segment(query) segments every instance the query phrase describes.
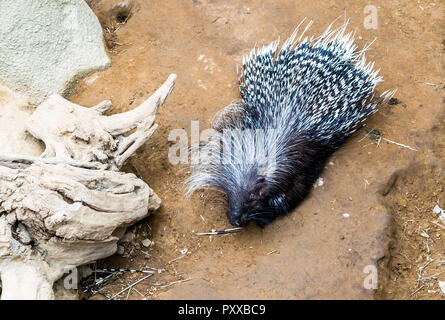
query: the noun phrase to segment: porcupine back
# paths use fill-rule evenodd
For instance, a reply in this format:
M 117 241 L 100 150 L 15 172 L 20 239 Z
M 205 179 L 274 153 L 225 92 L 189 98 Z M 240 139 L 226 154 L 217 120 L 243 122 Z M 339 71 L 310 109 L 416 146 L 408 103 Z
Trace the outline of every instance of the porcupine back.
M 311 24 L 310 21 L 299 37 L 297 32 L 303 21 L 278 51 L 279 40 L 258 49 L 253 49 L 248 56 L 243 58 L 243 65 L 239 77 L 239 86 L 242 100 L 240 104 L 227 107 L 217 119 L 218 138 L 207 143 L 205 151 L 208 160 L 194 166 L 192 174 L 188 180 L 189 192 L 202 188 L 215 188 L 227 194 L 229 221 L 236 226 L 245 224 L 252 220 L 262 225 L 269 223 L 277 216 L 293 209 L 308 193 L 323 168 L 328 157 L 343 144 L 362 122 L 377 110 L 377 106 L 393 93 L 386 91 L 379 98 L 374 98 L 374 88 L 382 80 L 373 69 L 374 63 L 367 63 L 364 53 L 369 47 L 357 52 L 353 32 L 345 34 L 347 22 L 339 29 L 331 30 L 331 26 L 318 38 L 302 38 Z M 230 156 L 222 155 L 224 150 L 231 150 Z

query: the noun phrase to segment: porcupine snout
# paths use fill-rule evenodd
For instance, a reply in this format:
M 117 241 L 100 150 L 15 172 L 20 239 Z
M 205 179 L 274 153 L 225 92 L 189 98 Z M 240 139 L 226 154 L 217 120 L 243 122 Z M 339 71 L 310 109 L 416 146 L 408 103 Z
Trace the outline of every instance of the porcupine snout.
M 260 208 L 259 203 L 261 188 L 260 182 L 264 179 L 259 179 L 255 176 L 255 172 L 251 171 L 244 179 L 243 185 L 237 186 L 231 190 L 227 190 L 228 205 L 227 216 L 229 223 L 236 227 L 243 227 L 247 225 L 251 219 L 251 216 L 257 212 Z
M 230 224 L 236 227 L 245 227 L 252 221 L 257 223 L 261 227 L 263 227 L 271 222 L 271 221 L 284 210 L 281 209 L 273 203 L 275 198 L 260 197 L 262 196 L 260 195 L 252 193 L 249 197 L 241 198 L 237 197 L 239 201 L 235 204 L 230 204 L 233 200 L 229 199 L 229 207 L 227 213 L 227 217 Z
M 227 213 L 228 220 L 230 224 L 236 227 L 243 227 L 247 225 L 248 221 L 246 214 L 242 214 L 240 208 L 238 207 L 234 207 L 233 209 L 229 209 L 229 211 Z
M 227 192 L 228 202 L 228 207 L 227 216 L 229 223 L 236 227 L 244 227 L 252 221 L 255 222 L 262 227 L 269 223 L 284 210 L 283 195 L 278 190 L 274 191 L 273 189 L 273 185 L 268 184 L 265 177 L 256 174 L 255 170 L 251 170 L 254 172 L 246 176 L 247 185 L 237 188 L 235 192 Z
M 227 213 L 227 217 L 230 224 L 236 227 L 245 227 L 249 222 L 249 216 L 251 213 L 250 204 L 253 202 L 248 197 L 241 195 L 237 195 L 239 196 L 229 197 L 229 204 Z

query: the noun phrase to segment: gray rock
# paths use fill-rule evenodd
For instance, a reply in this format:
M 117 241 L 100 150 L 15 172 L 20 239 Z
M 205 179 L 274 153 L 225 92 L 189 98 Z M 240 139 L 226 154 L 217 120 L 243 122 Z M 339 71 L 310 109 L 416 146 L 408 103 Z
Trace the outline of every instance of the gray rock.
M 46 0 L 1 0 L 0 5 L 0 80 L 13 89 L 24 91 L 38 103 L 51 94 L 56 93 L 67 95 L 76 81 L 91 72 L 109 67 L 110 61 L 105 50 L 102 29 L 98 20 L 84 0 L 66 0 L 62 1 Z

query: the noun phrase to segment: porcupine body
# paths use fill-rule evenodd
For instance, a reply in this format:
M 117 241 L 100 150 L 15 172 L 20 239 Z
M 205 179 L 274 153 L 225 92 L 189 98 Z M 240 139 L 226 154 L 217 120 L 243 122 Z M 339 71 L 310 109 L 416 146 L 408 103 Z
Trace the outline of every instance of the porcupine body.
M 239 77 L 239 85 L 242 101 L 238 104 L 227 107 L 216 121 L 217 134 L 200 151 L 205 154 L 205 160 L 192 167 L 192 173 L 187 181 L 190 192 L 204 188 L 214 188 L 226 194 L 228 207 L 227 215 L 230 223 L 235 226 L 244 226 L 253 220 L 261 226 L 266 225 L 279 216 L 287 213 L 296 207 L 308 194 L 330 155 L 339 148 L 364 120 L 376 111 L 379 104 L 390 96 L 392 92 L 384 92 L 380 97 L 374 98 L 374 89 L 381 79 L 373 69 L 373 63 L 367 63 L 364 54 L 367 48 L 357 52 L 353 33 L 345 34 L 347 22 L 340 28 L 331 31 L 331 25 L 319 38 L 302 38 L 311 22 L 297 39 L 298 28 L 279 50 L 277 41 L 258 49 L 253 49 L 248 56 L 243 58 L 243 65 Z

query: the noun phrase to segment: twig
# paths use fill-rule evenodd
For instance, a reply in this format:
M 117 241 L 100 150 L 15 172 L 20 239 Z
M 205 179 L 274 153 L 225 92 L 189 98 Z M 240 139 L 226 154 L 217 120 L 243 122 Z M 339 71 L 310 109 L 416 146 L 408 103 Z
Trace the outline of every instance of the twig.
M 86 287 L 83 292 L 84 293 L 86 293 L 96 287 L 113 277 L 117 275 L 114 273 L 108 275 L 107 276 L 96 281 L 91 285 Z
M 151 273 L 137 281 L 133 283 L 129 286 L 125 288 L 110 298 L 109 299 L 109 300 L 113 300 L 113 299 L 126 291 L 130 289 L 144 280 L 152 276 L 154 274 L 152 273 Z
M 224 229 L 226 230 L 219 231 L 213 230 L 210 232 L 198 233 L 194 233 L 198 236 L 213 235 L 220 235 L 234 233 L 241 231 L 244 228 L 240 227 L 235 227 L 237 228 Z
M 192 280 L 192 278 L 190 276 L 189 278 L 181 280 L 179 280 L 163 284 L 155 283 L 146 283 L 146 285 L 153 286 L 159 286 L 161 288 L 166 288 L 172 285 L 188 281 Z
M 370 130 L 366 128 L 364 129 L 367 130 L 367 134 L 360 140 L 357 142 L 360 142 L 367 137 L 371 135 L 372 135 L 371 139 L 375 141 L 374 142 L 379 148 L 381 140 L 383 140 L 389 143 L 391 143 L 401 147 L 406 148 L 413 151 L 418 151 L 418 150 L 414 148 L 407 145 L 402 144 L 383 137 L 379 130 L 374 130 L 376 129 Z M 363 147 L 370 145 L 368 144 Z
M 396 142 L 382 137 L 381 139 L 382 139 L 387 142 L 394 144 L 401 147 L 409 149 L 413 151 L 416 151 L 417 153 L 418 150 L 407 145 L 406 145 L 399 143 Z
M 168 260 L 168 264 L 169 264 L 173 262 L 183 258 L 187 256 L 186 254 L 181 256 L 180 256 L 169 261 Z
M 445 226 L 442 225 L 435 221 L 431 221 L 432 223 L 444 229 L 445 229 Z
M 137 289 L 133 287 L 132 290 L 139 294 L 139 295 L 145 299 L 146 299 L 146 296 L 137 290 Z
M 120 272 L 122 273 L 126 272 L 135 273 L 154 273 L 154 271 L 150 270 L 144 270 L 126 269 L 122 269 L 108 268 L 104 268 L 102 269 L 98 269 L 94 270 L 95 272 L 110 273 Z
M 429 232 L 429 229 L 425 230 L 424 231 L 421 227 L 420 229 L 421 231 L 420 236 L 424 237 L 426 242 L 426 247 L 428 255 L 431 252 L 429 247 L 429 243 L 428 243 L 431 239 L 427 232 L 428 230 Z
M 445 271 L 441 271 L 443 272 L 440 272 L 430 276 L 424 277 L 418 280 L 422 281 L 425 281 L 435 279 L 440 275 L 445 272 Z
M 412 296 L 419 291 L 425 286 L 423 285 L 420 287 L 411 294 L 411 296 Z
M 363 138 L 358 141 L 358 143 L 362 141 L 366 138 L 372 133 L 374 129 L 373 130 L 369 130 Z
M 381 140 L 382 142 L 382 137 L 379 137 L 377 141 L 377 146 L 375 147 L 379 148 L 380 146 Z
M 153 256 L 147 252 L 141 250 L 142 253 L 148 257 L 149 257 Z
M 428 277 L 424 278 L 423 276 L 422 278 L 422 274 L 426 267 L 431 264 L 434 260 L 435 259 L 431 259 L 428 255 L 427 257 L 428 261 L 424 266 L 420 266 L 419 268 L 418 275 L 417 283 L 419 284 L 420 280 L 421 281 L 429 280 Z

